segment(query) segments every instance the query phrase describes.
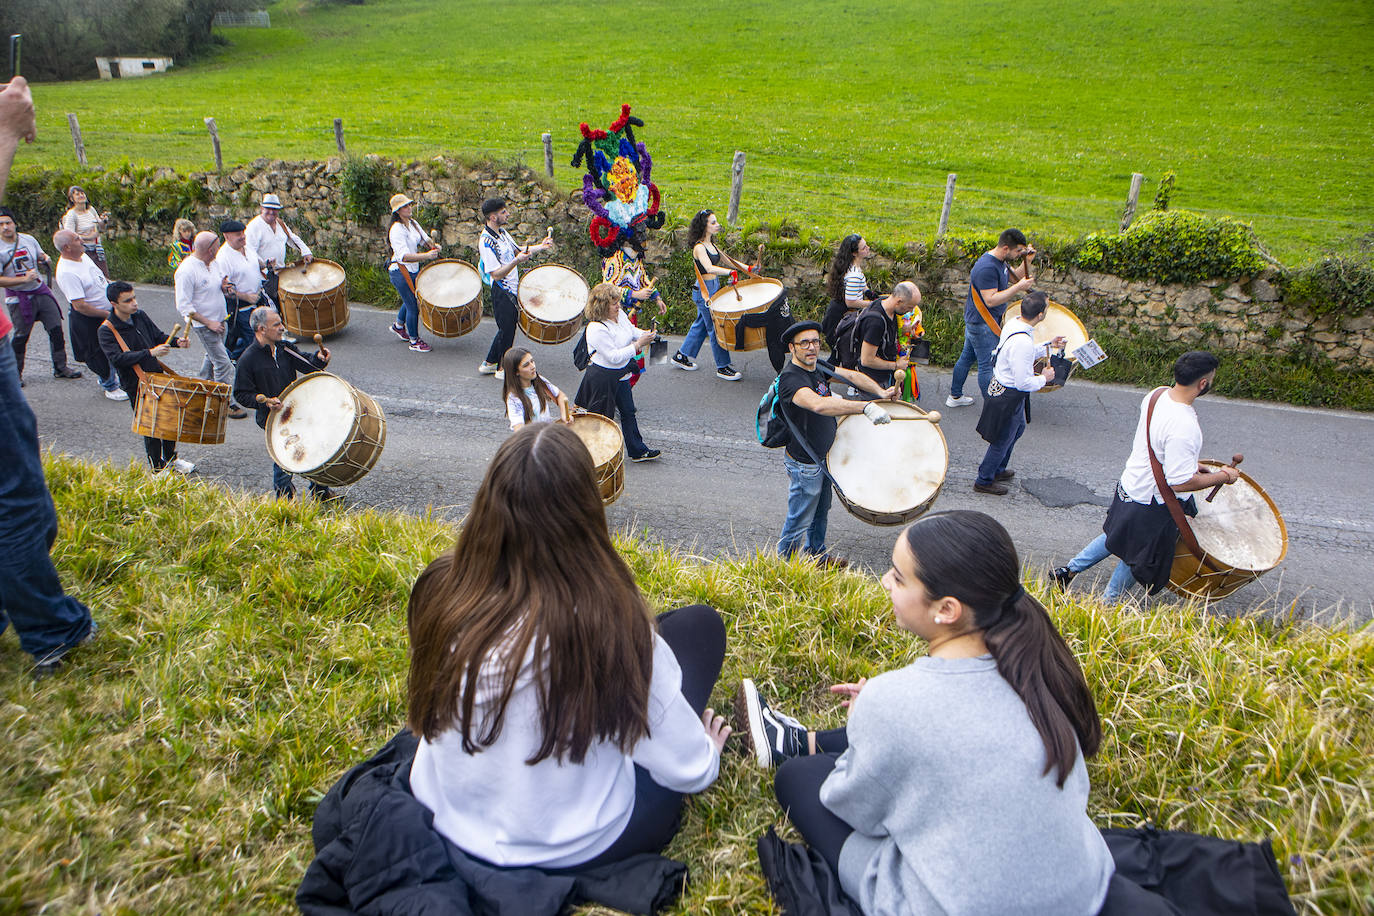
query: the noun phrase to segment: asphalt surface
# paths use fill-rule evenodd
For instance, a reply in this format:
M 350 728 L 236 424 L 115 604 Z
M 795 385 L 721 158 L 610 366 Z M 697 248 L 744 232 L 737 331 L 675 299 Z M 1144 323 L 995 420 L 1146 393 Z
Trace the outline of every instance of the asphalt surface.
M 1363 566 L 1374 553 L 1374 416 L 1207 397 L 1196 404 L 1205 436 L 1204 456 L 1226 460 L 1235 452 L 1245 453 L 1244 469 L 1266 488 L 1283 513 L 1290 541 L 1283 564 L 1213 608 L 1223 614 L 1261 612 L 1331 623 L 1362 624 L 1374 617 L 1374 580 Z M 774 548 L 785 513 L 787 482 L 780 452 L 759 447 L 752 427 L 759 398 L 774 374 L 764 351 L 736 355 L 743 380 L 729 383 L 715 377 L 708 348 L 703 348 L 700 371 L 686 372 L 666 364 L 652 367 L 634 390 L 642 432 L 650 446 L 663 449 L 660 461 L 626 465 L 624 495 L 607 510 L 611 526 L 701 557 L 733 556 Z M 433 353 L 413 353 L 387 330 L 390 314 L 354 304 L 349 326 L 326 342 L 334 353 L 330 369 L 375 398 L 387 414 L 386 448 L 372 472 L 347 490 L 342 506 L 432 511 L 447 519 L 461 519 L 491 456 L 508 433 L 497 380 L 476 373 L 496 328 L 487 316 L 472 334 L 452 340 L 429 338 Z M 985 446 L 974 430 L 979 407 L 945 408 L 949 372 L 920 366 L 921 406 L 941 410 L 950 466 L 935 508 L 973 508 L 991 513 L 1009 528 L 1025 563 L 1041 570 L 1063 563 L 1099 533 L 1107 504 L 1130 448 L 1143 389 L 1081 381 L 1034 400 L 1032 424 L 1013 455 L 1012 493 L 1002 498 L 977 494 L 970 489 Z M 91 460 L 144 461 L 141 439 L 130 432 L 130 407 L 103 397 L 90 373 L 78 381 L 52 378 L 45 332 L 36 327 L 28 345 L 27 389 L 45 447 Z M 196 463 L 199 479 L 247 491 L 270 492 L 271 468 L 262 433 L 251 419 L 230 422 L 224 445 L 182 445 L 180 455 Z M 878 575 L 886 568 L 898 528 L 875 527 L 851 516 L 836 502 L 830 516 L 830 549 Z M 541 373 L 572 394 L 579 380 L 567 346 L 534 345 L 517 333 L 517 344 L 534 350 Z M 139 286 L 140 305 L 167 331 L 176 320 L 170 289 Z M 175 351 L 164 361 L 183 374 L 198 373 L 204 353 L 193 335 L 190 349 Z M 1075 591 L 1101 587 L 1111 571 L 1110 561 L 1077 578 Z

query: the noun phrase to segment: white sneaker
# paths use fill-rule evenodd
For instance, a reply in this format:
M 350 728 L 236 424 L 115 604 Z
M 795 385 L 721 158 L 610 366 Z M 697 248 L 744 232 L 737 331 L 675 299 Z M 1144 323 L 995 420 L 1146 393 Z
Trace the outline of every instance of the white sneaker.
M 486 375 L 494 375 L 501 369 L 497 364 L 488 362 L 483 362 L 477 370 L 479 374 Z
M 129 398 L 128 394 L 122 390 L 117 389 L 112 391 L 104 391 L 104 396 L 108 399 L 114 401 L 127 401 Z
M 505 376 L 504 375 L 504 370 L 498 369 L 494 374 L 494 378 L 497 380 L 503 381 Z
M 957 398 L 951 395 L 945 399 L 946 406 L 952 408 L 968 406 L 974 403 L 974 399 L 970 396 L 961 396 Z
M 169 467 L 184 475 L 188 475 L 195 471 L 196 466 L 192 462 L 179 458 L 173 458 L 169 463 Z

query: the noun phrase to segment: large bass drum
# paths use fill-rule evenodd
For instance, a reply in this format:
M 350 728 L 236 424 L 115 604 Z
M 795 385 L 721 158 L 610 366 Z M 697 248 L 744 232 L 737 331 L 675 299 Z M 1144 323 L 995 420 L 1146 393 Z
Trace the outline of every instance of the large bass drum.
M 165 373 L 147 373 L 140 381 L 132 428 L 134 434 L 182 443 L 203 444 L 224 443 L 230 388 L 226 383 Z
M 588 283 L 576 270 L 556 264 L 546 264 L 531 269 L 520 277 L 517 300 L 519 326 L 530 339 L 541 344 L 561 344 L 571 339 L 580 329 L 590 290 Z
M 415 279 L 415 289 L 421 323 L 434 336 L 442 338 L 455 338 L 471 332 L 480 323 L 482 284 L 478 270 L 467 262 L 459 259 L 442 259 L 431 262 L 421 269 Z
M 878 427 L 862 414 L 844 417 L 838 424 L 834 443 L 829 451 L 826 462 L 842 504 L 854 516 L 873 525 L 894 526 L 910 523 L 930 509 L 942 488 L 948 469 L 948 446 L 937 419 L 912 403 L 883 401 L 880 405 L 892 416 L 892 422 Z
M 354 483 L 368 473 L 380 456 L 386 440 L 386 423 L 383 411 L 373 398 L 332 373 L 315 372 L 297 379 L 285 388 L 279 397 L 283 407 L 270 413 L 266 429 L 267 450 L 273 461 L 289 473 L 298 474 L 315 483 L 327 486 L 342 486 Z
M 747 277 L 734 285 L 724 284 L 711 297 L 708 303 L 717 340 L 721 347 L 728 351 L 743 352 L 767 347 L 766 326 L 740 326 L 745 315 L 766 313 L 784 292 L 782 281 L 764 277 Z
M 1169 587 L 1180 595 L 1208 600 L 1225 597 L 1277 566 L 1286 556 L 1288 541 L 1285 523 L 1273 499 L 1248 475 L 1241 471 L 1237 483 L 1223 486 L 1211 502 L 1206 502 L 1204 490 L 1199 492 L 1195 501 L 1199 512 L 1189 523 L 1204 555 L 1201 559 L 1193 555 L 1180 537 L 1170 574 Z M 1223 466 L 1221 462 L 1205 460 L 1199 463 L 1205 470 L 1215 470 Z
M 581 413 L 573 417 L 572 429 L 584 443 L 592 457 L 599 488 L 604 505 L 609 505 L 616 501 L 624 489 L 624 445 L 623 434 L 615 422 L 599 414 L 591 413 Z

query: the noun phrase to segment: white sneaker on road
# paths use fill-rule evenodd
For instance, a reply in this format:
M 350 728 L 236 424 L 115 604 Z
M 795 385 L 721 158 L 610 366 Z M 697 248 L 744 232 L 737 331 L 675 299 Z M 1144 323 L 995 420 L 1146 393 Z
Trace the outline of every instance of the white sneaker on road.
M 955 397 L 951 395 L 945 399 L 946 406 L 952 408 L 968 406 L 974 403 L 974 399 L 970 396 L 965 396 Z
M 130 398 L 127 393 L 120 389 L 116 389 L 111 391 L 104 391 L 104 396 L 108 399 L 114 401 L 126 401 Z
M 192 462 L 179 458 L 173 458 L 169 463 L 169 467 L 184 475 L 188 475 L 195 471 L 195 466 Z

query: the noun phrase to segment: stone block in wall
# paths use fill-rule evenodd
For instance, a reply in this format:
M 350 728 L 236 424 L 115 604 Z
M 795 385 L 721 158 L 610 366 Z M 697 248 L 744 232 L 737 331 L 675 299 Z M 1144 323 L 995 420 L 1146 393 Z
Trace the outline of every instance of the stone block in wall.
M 1250 295 L 1255 300 L 1263 302 L 1278 302 L 1281 298 L 1277 288 L 1267 280 L 1262 278 L 1257 278 L 1250 283 Z
M 1248 298 L 1240 283 L 1236 282 L 1226 287 L 1221 296 L 1226 299 L 1240 300 Z
M 1173 305 L 1181 314 L 1190 315 L 1209 308 L 1214 300 L 1209 290 L 1204 287 L 1175 287 L 1178 291 L 1173 296 Z

